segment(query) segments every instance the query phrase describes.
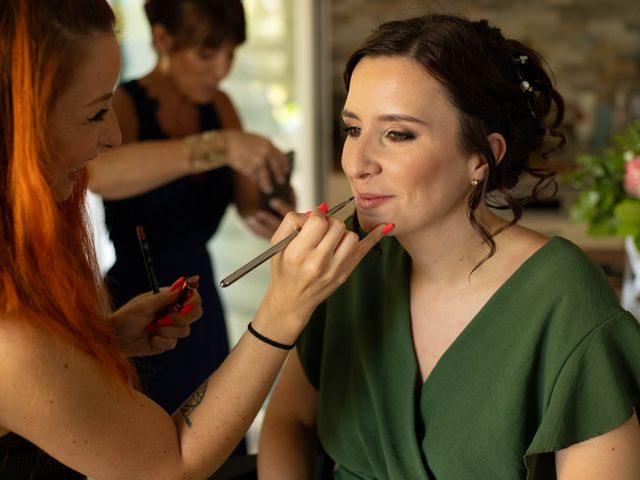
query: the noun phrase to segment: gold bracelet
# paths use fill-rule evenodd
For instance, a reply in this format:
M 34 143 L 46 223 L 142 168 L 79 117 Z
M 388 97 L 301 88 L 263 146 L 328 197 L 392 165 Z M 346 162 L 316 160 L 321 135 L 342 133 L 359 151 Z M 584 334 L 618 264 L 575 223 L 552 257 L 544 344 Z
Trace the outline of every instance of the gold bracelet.
M 184 139 L 185 144 L 187 147 L 191 173 L 199 173 L 224 166 L 227 162 L 227 144 L 225 135 L 219 131 L 210 131 L 212 130 L 189 136 Z

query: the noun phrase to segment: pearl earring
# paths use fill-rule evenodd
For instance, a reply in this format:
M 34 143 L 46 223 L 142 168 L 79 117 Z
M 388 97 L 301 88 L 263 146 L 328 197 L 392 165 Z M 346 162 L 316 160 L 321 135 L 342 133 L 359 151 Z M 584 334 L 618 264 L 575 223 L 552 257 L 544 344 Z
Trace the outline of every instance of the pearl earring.
M 471 181 L 471 185 L 475 187 L 476 186 L 480 183 L 480 180 L 479 180 L 475 178 L 474 177 Z

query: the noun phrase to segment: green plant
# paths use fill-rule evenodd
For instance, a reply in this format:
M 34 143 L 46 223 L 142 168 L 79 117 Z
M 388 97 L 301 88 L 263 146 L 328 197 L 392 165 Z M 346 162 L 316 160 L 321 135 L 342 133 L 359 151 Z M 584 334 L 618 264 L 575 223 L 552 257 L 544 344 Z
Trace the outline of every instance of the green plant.
M 623 134 L 614 136 L 611 147 L 604 149 L 599 155 L 587 154 L 579 155 L 576 160 L 576 168 L 568 178 L 580 191 L 578 198 L 570 209 L 570 219 L 574 222 L 587 224 L 588 232 L 592 236 L 615 235 L 626 236 L 631 235 L 640 249 L 640 119 L 631 124 Z

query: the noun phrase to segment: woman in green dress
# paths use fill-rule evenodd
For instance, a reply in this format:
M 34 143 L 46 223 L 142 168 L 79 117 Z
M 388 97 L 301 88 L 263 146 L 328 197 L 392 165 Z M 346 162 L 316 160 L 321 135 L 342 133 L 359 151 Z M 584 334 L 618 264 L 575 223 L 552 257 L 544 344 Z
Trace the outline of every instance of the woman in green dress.
M 341 161 L 358 204 L 351 227 L 362 234 L 380 223 L 395 223 L 392 234 L 364 259 L 345 284 L 317 309 L 286 366 L 266 414 L 259 450 L 260 479 L 312 479 L 315 435 L 333 464 L 333 479 L 423 480 L 606 479 L 631 480 L 640 478 L 640 429 L 637 412 L 640 400 L 640 326 L 621 306 L 601 270 L 574 245 L 561 237 L 550 238 L 517 224 L 522 210 L 513 190 L 523 178 L 533 179 L 530 197 L 536 198 L 553 177 L 543 168 L 549 152 L 564 141 L 558 130 L 565 108 L 537 53 L 486 23 L 441 14 L 382 24 L 348 60 L 344 77 L 348 95 L 341 115 L 347 135 Z M 488 206 L 499 201 L 513 212 L 507 221 Z

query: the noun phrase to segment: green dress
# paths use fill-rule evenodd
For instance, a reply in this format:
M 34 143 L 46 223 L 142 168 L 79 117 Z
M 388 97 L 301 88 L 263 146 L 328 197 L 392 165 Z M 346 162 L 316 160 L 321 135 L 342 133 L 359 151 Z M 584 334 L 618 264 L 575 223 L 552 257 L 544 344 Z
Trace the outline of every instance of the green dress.
M 630 418 L 632 411 L 640 406 L 640 326 L 630 314 L 622 309 L 602 270 L 569 241 L 556 236 L 528 259 L 499 289 L 442 356 L 425 383 L 421 384 L 411 333 L 409 290 L 410 258 L 394 238 L 386 238 L 361 263 L 346 283 L 318 308 L 297 344 L 306 375 L 318 391 L 317 431 L 323 447 L 337 465 L 334 479 L 447 480 L 555 479 L 554 451 L 609 431 Z M 451 298 L 451 308 L 455 309 L 456 299 Z

